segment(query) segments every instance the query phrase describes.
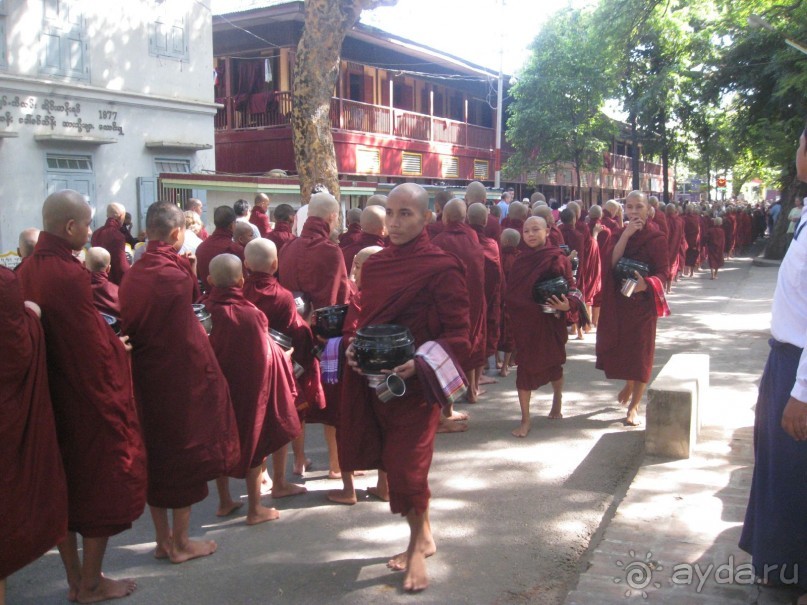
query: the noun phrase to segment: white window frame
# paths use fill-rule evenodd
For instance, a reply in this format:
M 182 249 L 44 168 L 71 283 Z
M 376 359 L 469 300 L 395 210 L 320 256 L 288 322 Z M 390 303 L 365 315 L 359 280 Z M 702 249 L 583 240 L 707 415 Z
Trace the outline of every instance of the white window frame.
M 81 12 L 77 10 L 74 0 L 41 0 L 43 8 L 43 25 L 40 34 L 40 58 L 39 73 L 75 80 L 89 80 L 90 75 L 88 45 L 84 18 Z M 58 57 L 49 57 L 49 44 L 57 44 Z M 75 66 L 71 65 L 72 60 L 77 56 L 79 65 Z M 55 59 L 49 65 L 49 59 Z
M 161 16 L 149 23 L 149 54 L 156 57 L 172 59 L 184 62 L 189 62 L 189 20 L 187 16 L 172 19 Z

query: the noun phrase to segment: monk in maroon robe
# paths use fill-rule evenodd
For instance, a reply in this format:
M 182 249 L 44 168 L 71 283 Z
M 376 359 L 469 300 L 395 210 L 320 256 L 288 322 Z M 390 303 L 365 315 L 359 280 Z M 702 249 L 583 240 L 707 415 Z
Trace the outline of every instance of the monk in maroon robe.
M 515 201 L 510 203 L 507 216 L 502 222 L 502 228 L 511 228 L 517 230 L 521 235 L 524 223 L 529 214 L 529 207 L 520 202 Z M 522 237 L 519 245 L 521 250 L 525 251 L 529 250 Z
M 504 229 L 501 235 L 501 256 L 503 280 L 501 292 L 503 297 L 515 261 L 520 252 L 518 247 L 522 236 L 514 229 Z M 501 318 L 500 323 L 500 336 L 498 348 L 503 354 L 503 358 L 499 374 L 503 377 L 508 377 L 515 349 L 515 342 L 513 334 L 513 327 L 508 317 L 502 300 L 500 307 Z
M 604 254 L 607 249 L 611 234 L 611 229 L 604 224 L 602 220 L 604 213 L 602 207 L 594 205 L 589 212 L 589 228 L 592 234 L 592 238 L 596 240 L 599 252 L 600 270 L 600 287 L 593 296 L 591 307 L 591 325 L 596 328 L 602 302 L 602 277 L 606 271 L 611 270 L 607 266 L 607 261 L 604 257 Z
M 608 379 L 623 379 L 627 382 L 617 397 L 620 404 L 628 406 L 626 424 L 636 427 L 638 408 L 652 372 L 654 354 L 657 317 L 669 312 L 664 299 L 663 281 L 668 275 L 668 252 L 664 236 L 659 230 L 645 228 L 649 213 L 649 206 L 643 193 L 636 191 L 627 196 L 625 205 L 628 222 L 625 227 L 613 234 L 606 255 L 612 269 L 604 275 L 603 301 L 597 333 L 596 352 L 596 367 L 604 371 Z M 636 273 L 637 284 L 631 297 L 621 294 L 622 282 L 615 278 L 613 269 L 622 257 L 645 263 L 650 267 L 646 278 Z
M 336 199 L 327 192 L 313 194 L 308 205 L 308 216 L 299 237 L 285 246 L 279 256 L 279 283 L 291 292 L 302 292 L 311 303 L 314 310 L 337 304 L 345 304 L 349 301 L 350 287 L 342 253 L 337 245 L 329 237 L 337 227 L 340 208 Z M 336 440 L 335 415 L 338 411 L 334 402 L 329 401 L 326 392 L 326 406 L 324 410 L 310 409 L 306 417 L 306 422 L 319 422 L 323 424 L 326 438 L 329 448 L 329 473 L 332 478 L 340 478 Z
M 665 236 L 665 237 L 669 235 L 669 228 L 666 215 L 657 197 L 655 196 L 649 196 L 648 201 L 653 210 L 651 212 L 652 216 L 650 220 L 659 227 L 659 229 Z
M 92 247 L 102 247 L 109 252 L 111 259 L 110 281 L 119 286 L 123 276 L 131 266 L 125 252 L 126 238 L 120 230 L 126 213 L 125 209 L 121 204 L 113 203 L 107 206 L 107 220 L 104 226 L 99 229 L 92 235 L 91 241 Z
M 249 222 L 257 227 L 261 238 L 266 238 L 268 234 L 272 231 L 268 214 L 267 214 L 270 202 L 270 198 L 265 194 L 257 194 L 254 199 L 254 204 L 249 218 Z
M 712 225 L 705 235 L 705 239 L 708 251 L 708 260 L 711 272 L 711 280 L 717 279 L 718 270 L 724 266 L 725 233 L 722 227 L 722 218 L 715 218 Z
M 486 311 L 485 288 L 485 256 L 476 234 L 465 222 L 467 212 L 464 200 L 454 199 L 446 204 L 443 213 L 444 230 L 431 240 L 434 245 L 456 256 L 466 268 L 466 280 L 470 302 L 470 318 L 471 331 L 469 336 L 471 343 L 471 352 L 463 368 L 470 382 L 470 387 L 467 396 L 469 403 L 476 403 L 479 393 L 478 380 L 486 362 Z M 464 419 L 462 414 L 455 414 L 454 419 Z
M 292 231 L 292 227 L 294 220 L 295 211 L 289 204 L 280 204 L 274 211 L 275 225 L 274 229 L 265 237 L 275 243 L 278 252 L 290 241 L 296 238 Z
M 254 240 L 245 248 L 245 263 L 249 271 L 244 286 L 244 297 L 264 313 L 271 328 L 291 338 L 294 351 L 292 357 L 304 370 L 297 380 L 297 395 L 296 404 L 300 421 L 304 424 L 308 410 L 323 410 L 326 406 L 325 396 L 321 383 L 319 361 L 314 352 L 316 342 L 309 325 L 298 313 L 293 294 L 281 285 L 274 276 L 278 269 L 277 250 L 269 241 Z M 306 466 L 310 464 L 304 452 L 304 430 L 292 443 L 295 458 L 293 469 L 295 475 L 304 475 Z M 283 473 L 285 477 L 285 450 L 278 450 L 273 459 L 276 475 L 282 460 Z
M 210 335 L 210 342 L 229 387 L 237 424 L 241 448 L 239 462 L 231 472 L 230 476 L 247 479 L 248 509 L 246 524 L 251 525 L 277 519 L 280 515 L 278 510 L 261 506 L 261 478 L 263 464 L 267 456 L 287 446 L 290 441 L 299 435 L 301 428 L 294 404 L 296 393 L 293 370 L 288 358 L 269 336 L 267 317 L 243 296 L 242 288 L 244 281 L 241 261 L 235 255 L 218 255 L 211 263 L 209 279 L 213 288 L 205 303 L 212 316 L 213 328 Z M 241 505 L 232 500 L 226 476 L 216 480 L 220 499 L 218 516 L 227 516 Z M 279 484 L 273 482 L 273 497 L 279 497 L 281 489 L 288 491 L 283 495 L 293 495 L 291 485 L 285 482 L 285 456 Z M 294 485 L 293 494 L 306 493 L 306 487 Z M 252 360 L 251 364 L 245 364 L 244 359 Z
M 347 228 L 345 232 L 339 235 L 338 242 L 340 248 L 356 241 L 361 235 L 361 228 L 360 221 L 362 209 L 358 208 L 352 208 L 346 212 L 346 218 Z
M 232 207 L 228 206 L 218 206 L 214 212 L 214 223 L 216 228 L 212 234 L 199 245 L 196 250 L 196 271 L 204 293 L 208 292 L 210 288 L 207 278 L 209 273 L 209 262 L 216 256 L 220 254 L 234 254 L 243 260 L 243 246 L 232 239 L 235 231 L 236 215 Z
M 379 467 L 387 472 L 391 511 L 406 516 L 410 530 L 409 549 L 389 560 L 388 567 L 406 570 L 403 585 L 405 591 L 419 591 L 427 588 L 426 558 L 436 552 L 429 521 L 429 499 L 428 475 L 440 413 L 439 406 L 428 404 L 413 359 L 393 369 L 407 384 L 406 393 L 392 404 L 381 402 L 355 364 L 355 359 L 349 346 L 347 367 L 343 375 L 343 409 L 340 415 L 340 429 L 357 437 L 349 442 L 354 446 L 340 451 L 343 468 L 351 471 Z M 425 231 L 430 217 L 427 192 L 417 184 L 407 183 L 395 187 L 389 195 L 387 210 L 387 226 L 392 245 L 367 259 L 362 270 L 361 308 L 357 328 L 378 324 L 401 324 L 410 330 L 418 347 L 429 341 L 437 341 L 451 352 L 461 366 L 470 352 L 468 291 L 464 278 L 464 268 L 458 258 L 431 244 Z
M 485 353 L 486 359 L 496 354 L 500 335 L 501 307 L 502 303 L 501 298 L 503 275 L 498 242 L 485 235 L 485 227 L 489 214 L 487 209 L 482 203 L 475 203 L 468 207 L 468 224 L 477 234 L 484 256 L 484 285 L 486 309 L 486 348 Z
M 622 227 L 622 207 L 619 202 L 612 200 L 608 200 L 603 207 L 603 216 L 602 220 L 604 225 L 613 233 Z
M 558 247 L 565 244 L 564 236 L 556 224 L 551 208 L 545 205 L 541 205 L 534 209 L 533 214 L 544 219 L 547 225 L 547 239 L 550 244 Z
M 724 214 L 722 226 L 725 234 L 724 254 L 727 258 L 731 258 L 734 253 L 735 238 L 736 224 L 734 215 L 729 207 Z
M 701 241 L 700 252 L 697 267 L 699 271 L 702 264 L 708 261 L 708 250 L 706 236 L 709 230 L 713 225 L 712 219 L 708 210 L 705 206 L 701 208 L 700 215 L 700 225 Z
M 684 237 L 686 242 L 685 263 L 685 267 L 684 276 L 693 277 L 698 258 L 700 251 L 700 241 L 701 237 L 700 228 L 700 218 L 695 205 L 691 204 L 687 207 L 687 213 L 684 219 Z
M 668 274 L 666 290 L 669 294 L 673 281 L 677 281 L 677 276 L 680 269 L 679 262 L 679 256 L 681 241 L 683 238 L 683 224 L 676 219 L 676 209 L 675 205 L 671 203 L 664 208 L 667 216 L 668 232 L 666 243 L 667 247 L 667 256 L 668 260 L 667 264 L 668 270 Z
M 361 232 L 361 236 L 351 243 L 341 247 L 347 273 L 350 274 L 355 255 L 362 249 L 366 247 L 377 246 L 384 247 L 386 234 L 385 219 L 385 209 L 379 206 L 373 205 L 365 208 L 361 213 L 360 222 Z
M 85 252 L 85 265 L 91 273 L 91 283 L 94 305 L 101 312 L 116 318 L 120 319 L 119 287 L 109 280 L 110 262 L 110 255 L 104 248 L 94 247 Z
M 67 575 L 70 599 L 87 602 L 126 596 L 136 588 L 131 580 L 114 581 L 103 576 L 101 569 L 108 538 L 127 529 L 144 511 L 146 486 L 146 459 L 139 420 L 132 393 L 126 339 L 117 338 L 93 305 L 89 271 L 74 257 L 73 252 L 82 249 L 90 235 L 91 209 L 79 192 L 64 190 L 50 195 L 43 204 L 43 229 L 32 256 L 18 274 L 25 297 L 40 306 L 47 345 L 48 378 L 60 447 L 68 486 L 68 537 L 58 545 Z M 83 535 L 83 563 L 79 555 L 76 533 Z
M 581 217 L 582 208 L 578 202 L 570 202 L 569 207 L 578 215 L 574 226 L 583 236 L 585 258 L 581 260 L 577 275 L 578 286 L 583 294 L 590 317 L 594 299 L 599 293 L 601 289 L 601 270 L 600 249 L 598 245 L 597 235 L 600 231 L 595 227 L 590 227 Z M 590 332 L 590 325 L 586 324 L 586 333 Z
M 525 222 L 523 236 L 530 250 L 521 253 L 515 261 L 510 273 L 505 296 L 505 307 L 511 321 L 517 318 L 518 329 L 514 330 L 514 336 L 519 355 L 516 384 L 521 411 L 521 424 L 511 433 L 517 437 L 526 437 L 531 427 L 530 410 L 531 392 L 550 382 L 553 388 L 553 401 L 549 416 L 552 420 L 562 418 L 563 365 L 566 360 L 565 345 L 568 339 L 567 322 L 567 311 L 577 315 L 585 304 L 578 290 L 577 297 L 553 296 L 545 303 L 546 310 L 533 300 L 532 290 L 534 283 L 564 276 L 571 293 L 576 287 L 569 259 L 561 249 L 548 243 L 546 222 L 541 217 L 531 217 Z
M 0 337 L 4 350 L 0 360 L 0 433 L 0 483 L 3 495 L 0 499 L 0 580 L 0 602 L 5 603 L 5 578 L 38 558 L 67 536 L 67 490 L 48 386 L 44 332 L 40 323 L 40 309 L 33 303 L 24 303 L 20 286 L 16 273 L 0 267 Z
M 426 227 L 430 238 L 434 238 L 438 233 L 442 232 L 444 228 L 444 224 L 442 220 L 442 211 L 445 206 L 453 197 L 450 191 L 442 190 L 444 191 L 439 191 L 435 194 L 433 215 L 435 220 Z
M 192 255 L 180 256 L 176 252 L 182 247 L 185 231 L 184 214 L 171 202 L 156 202 L 149 207 L 146 219 L 148 242 L 147 250 L 130 271 L 121 287 L 122 331 L 131 338 L 133 378 L 148 456 L 148 501 L 156 532 L 156 557 L 179 563 L 216 552 L 216 542 L 189 540 L 190 507 L 208 496 L 207 482 L 231 472 L 239 460 L 239 438 L 228 387 L 204 329 L 194 314 L 192 306 L 196 281 Z M 168 522 L 168 508 L 173 511 L 173 528 Z

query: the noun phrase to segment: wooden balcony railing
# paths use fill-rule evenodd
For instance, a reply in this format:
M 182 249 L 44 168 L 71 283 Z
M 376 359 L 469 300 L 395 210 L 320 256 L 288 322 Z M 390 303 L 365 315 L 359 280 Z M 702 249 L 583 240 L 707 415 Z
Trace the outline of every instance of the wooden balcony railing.
M 621 171 L 632 172 L 632 159 L 631 157 L 609 153 L 611 165 L 610 166 L 612 170 L 617 170 Z M 658 176 L 662 176 L 662 165 L 655 163 L 639 160 L 639 172 L 645 174 L 650 174 Z
M 369 104 L 346 99 L 332 98 L 330 109 L 331 124 L 333 129 L 391 136 L 414 140 L 429 141 L 488 150 L 493 149 L 495 140 L 495 131 L 489 128 L 458 121 L 382 106 Z M 214 120 L 215 130 L 236 130 L 288 126 L 290 122 L 292 100 L 290 92 L 276 92 L 269 96 L 264 108 L 263 97 L 258 103 L 247 97 L 231 97 L 216 100 L 225 106 L 218 110 Z

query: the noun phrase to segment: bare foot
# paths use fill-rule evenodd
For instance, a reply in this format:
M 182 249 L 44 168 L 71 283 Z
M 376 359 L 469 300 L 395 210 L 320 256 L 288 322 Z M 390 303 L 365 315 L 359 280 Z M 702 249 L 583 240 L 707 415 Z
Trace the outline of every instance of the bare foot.
M 504 366 L 500 369 L 499 374 L 502 377 L 507 377 L 509 374 L 509 367 L 505 366 Z
M 157 544 L 153 554 L 154 558 L 160 560 L 169 558 L 169 552 L 167 548 L 161 544 Z
M 622 406 L 626 405 L 629 401 L 631 396 L 632 390 L 628 384 L 618 393 L 618 401 Z
M 328 475 L 328 479 L 335 480 L 343 478 L 341 472 L 339 472 L 329 471 Z
M 437 433 L 456 433 L 463 432 L 467 431 L 469 427 L 466 423 L 449 421 L 443 422 L 441 421 L 438 426 Z
M 557 408 L 553 405 L 548 415 L 549 420 L 550 419 L 562 419 L 563 415 L 561 411 L 560 410 L 560 406 L 557 407 Z
M 416 549 L 409 558 L 408 565 L 404 578 L 403 585 L 404 591 L 410 593 L 424 591 L 428 586 L 428 577 L 426 568 L 425 555 Z
M 477 389 L 476 396 L 477 394 L 477 398 L 482 395 L 486 394 L 488 390 L 484 389 Z
M 93 603 L 113 599 L 125 597 L 133 593 L 137 586 L 133 579 L 113 580 L 107 578 L 102 575 L 98 583 L 94 586 L 81 586 L 77 592 L 76 599 L 79 603 Z
M 379 489 L 377 486 L 367 487 L 367 493 L 385 502 L 389 502 L 389 492 L 388 488 Z
M 280 517 L 280 513 L 274 508 L 270 508 L 259 505 L 256 511 L 248 513 L 246 520 L 246 525 L 254 525 L 278 519 Z
M 306 457 L 305 462 L 299 463 L 295 456 L 293 467 L 293 473 L 298 476 L 304 476 L 306 470 L 310 470 L 312 467 L 312 461 Z
M 489 384 L 495 384 L 499 382 L 495 379 L 483 374 L 480 378 L 479 383 L 480 385 Z
M 301 485 L 292 483 L 285 483 L 282 485 L 277 485 L 272 488 L 271 492 L 272 498 L 283 498 L 303 494 L 307 492 L 307 488 Z
M 465 398 L 467 403 L 472 404 L 473 404 L 477 403 L 478 399 L 478 394 L 473 393 L 471 388 L 469 388 L 466 393 Z
M 181 548 L 175 544 L 171 544 L 170 557 L 171 562 L 177 564 L 185 562 L 192 559 L 211 555 L 217 550 L 217 546 L 216 542 L 212 541 L 188 540 L 187 544 Z
M 511 432 L 513 436 L 521 438 L 525 437 L 529 434 L 531 427 L 531 421 L 522 421 L 519 427 Z
M 576 340 L 584 340 L 584 336 L 581 332 L 576 338 Z
M 470 418 L 467 413 L 455 411 L 452 411 L 451 416 L 447 417 L 444 416 L 441 420 L 444 421 L 466 421 Z
M 71 602 L 76 602 L 79 589 L 80 581 L 74 583 L 69 581 L 68 600 Z
M 626 426 L 633 427 L 637 427 L 642 425 L 641 421 L 635 416 L 630 416 L 625 419 L 624 424 Z
M 221 517 L 225 517 L 230 515 L 237 510 L 243 506 L 243 502 L 238 502 L 230 501 L 228 504 L 220 505 L 216 513 L 216 516 Z
M 390 570 L 401 571 L 408 569 L 409 554 L 408 550 L 398 554 L 397 554 L 388 561 L 387 566 Z M 428 558 L 435 554 L 437 550 L 436 545 L 432 539 L 424 550 L 424 558 Z
M 355 491 L 346 492 L 343 488 L 342 490 L 329 490 L 327 494 L 327 499 L 338 504 L 351 505 L 355 505 L 357 502 Z

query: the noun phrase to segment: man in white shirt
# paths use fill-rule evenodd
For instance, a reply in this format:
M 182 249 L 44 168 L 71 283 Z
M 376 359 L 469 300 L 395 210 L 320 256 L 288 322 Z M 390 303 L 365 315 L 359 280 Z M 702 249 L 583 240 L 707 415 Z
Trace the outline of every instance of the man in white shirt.
M 772 308 L 771 349 L 760 384 L 754 431 L 755 466 L 748 506 L 739 547 L 751 554 L 756 575 L 767 585 L 796 584 L 807 590 L 807 497 L 807 400 L 807 269 L 807 219 L 803 214 L 794 234 L 794 238 L 780 266 Z M 807 183 L 807 130 L 801 135 L 796 160 L 798 179 Z
M 512 194 L 509 192 L 503 192 L 500 201 L 496 204 L 501 210 L 501 215 L 499 219 L 500 223 L 508 216 L 509 205 L 513 198 Z
M 233 208 L 235 212 L 237 222 L 242 222 L 250 226 L 254 237 L 251 239 L 256 239 L 260 237 L 260 233 L 257 227 L 249 222 L 250 206 L 246 200 L 240 199 L 234 203 Z

